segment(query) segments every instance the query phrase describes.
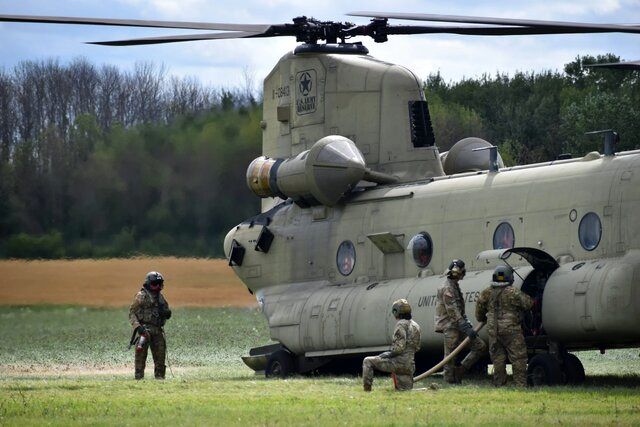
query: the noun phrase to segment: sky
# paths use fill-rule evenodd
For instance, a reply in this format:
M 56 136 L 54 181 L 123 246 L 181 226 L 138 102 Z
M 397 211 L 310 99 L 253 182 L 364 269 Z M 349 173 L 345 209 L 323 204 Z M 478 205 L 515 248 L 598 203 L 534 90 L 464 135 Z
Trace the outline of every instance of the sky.
M 304 15 L 323 20 L 347 21 L 365 25 L 369 19 L 345 16 L 348 11 L 406 12 L 603 23 L 623 23 L 640 25 L 640 0 L 513 0 L 509 1 L 457 0 L 422 1 L 418 0 L 318 1 L 270 0 L 32 0 L 0 0 L 0 14 L 21 14 L 109 18 L 265 24 L 290 22 L 291 18 Z M 197 33 L 193 30 L 183 30 L 12 23 L 0 22 L 0 69 L 9 70 L 21 61 L 56 58 L 63 64 L 81 56 L 96 64 L 108 64 L 132 70 L 136 62 L 150 62 L 165 66 L 170 75 L 196 77 L 204 84 L 216 87 L 244 86 L 248 75 L 257 87 L 282 55 L 295 48 L 297 42 L 291 37 L 244 40 L 217 40 L 130 47 L 110 47 L 84 44 L 84 42 L 140 37 Z M 408 67 L 422 78 L 439 71 L 447 82 L 499 72 L 512 74 L 517 71 L 562 70 L 564 64 L 573 60 L 578 55 L 614 53 L 626 60 L 640 60 L 640 34 L 593 34 L 588 35 L 483 37 L 479 36 L 435 35 L 392 36 L 389 42 L 378 44 L 369 39 L 361 38 L 374 57 Z M 390 23 L 405 25 L 419 22 L 395 20 Z

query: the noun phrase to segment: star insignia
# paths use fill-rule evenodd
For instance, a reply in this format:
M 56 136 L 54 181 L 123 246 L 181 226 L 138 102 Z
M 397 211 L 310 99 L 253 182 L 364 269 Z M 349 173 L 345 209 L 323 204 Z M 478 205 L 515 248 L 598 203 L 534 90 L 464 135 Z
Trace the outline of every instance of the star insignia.
M 308 72 L 304 72 L 306 73 L 303 73 L 300 79 L 300 83 L 299 88 L 303 96 L 307 96 L 310 92 L 312 87 L 312 80 L 310 75 Z

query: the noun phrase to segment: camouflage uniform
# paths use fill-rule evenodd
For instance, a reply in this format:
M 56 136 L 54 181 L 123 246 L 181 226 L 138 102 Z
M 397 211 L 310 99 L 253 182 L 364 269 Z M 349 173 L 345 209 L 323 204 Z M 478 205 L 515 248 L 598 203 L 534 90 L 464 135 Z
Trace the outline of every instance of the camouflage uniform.
M 526 387 L 527 349 L 521 326 L 521 312 L 531 309 L 532 301 L 530 297 L 512 286 L 494 282 L 491 286 L 486 289 L 481 293 L 476 306 L 476 318 L 482 322 L 487 322 L 487 330 L 489 337 L 489 350 L 491 359 L 494 366 L 494 385 L 499 386 L 506 384 L 507 377 L 506 370 L 507 355 L 512 364 L 514 381 L 516 386 Z
M 391 352 L 387 352 L 389 357 L 385 357 L 385 352 L 382 355 L 366 357 L 363 362 L 363 381 L 365 385 L 371 386 L 373 382 L 374 369 L 384 372 L 389 372 L 394 374 L 394 382 L 396 390 L 411 390 L 413 387 L 413 375 L 415 371 L 415 366 L 414 355 L 420 348 L 420 327 L 414 320 L 400 319 L 397 323 L 394 332 Z
M 147 329 L 149 337 L 141 350 L 135 352 L 135 378 L 140 379 L 144 377 L 144 373 L 149 345 L 150 345 L 155 367 L 154 372 L 156 379 L 164 379 L 165 375 L 166 344 L 162 327 L 163 327 L 166 319 L 166 314 L 169 310 L 168 303 L 160 292 L 152 292 L 143 287 L 136 295 L 134 300 L 130 307 L 129 314 L 129 321 L 134 329 L 141 325 Z
M 437 290 L 437 299 L 435 319 L 435 332 L 444 333 L 444 356 L 449 355 L 467 336 L 460 327 L 467 321 L 465 313 L 465 306 L 463 296 L 460 290 L 457 280 L 448 277 L 441 287 Z M 471 340 L 471 344 L 470 351 L 460 364 L 466 370 L 470 369 L 486 352 L 486 344 L 481 338 L 477 337 Z M 449 383 L 455 383 L 460 381 L 455 374 L 455 360 L 451 360 L 444 366 L 444 380 Z

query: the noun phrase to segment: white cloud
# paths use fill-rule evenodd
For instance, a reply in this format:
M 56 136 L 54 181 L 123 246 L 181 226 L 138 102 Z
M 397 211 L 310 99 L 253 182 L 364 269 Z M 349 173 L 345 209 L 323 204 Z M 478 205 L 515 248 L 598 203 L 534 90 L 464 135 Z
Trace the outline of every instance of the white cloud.
M 366 18 L 349 17 L 342 14 L 352 10 L 363 10 L 453 14 L 592 22 L 640 22 L 640 2 L 636 0 L 532 0 L 490 1 L 461 0 L 453 2 L 441 0 L 427 2 L 419 0 L 355 0 L 347 4 L 333 0 L 312 3 L 289 0 L 244 1 L 214 0 L 118 0 L 103 2 L 91 0 L 24 0 L 20 2 L 0 0 L 0 13 L 117 17 L 121 18 L 243 23 L 286 23 L 294 16 L 305 15 L 324 20 L 330 19 L 366 23 Z M 59 56 L 63 62 L 80 54 L 97 63 L 112 63 L 127 67 L 140 60 L 167 64 L 173 74 L 198 76 L 203 82 L 218 86 L 237 85 L 245 67 L 255 72 L 257 80 L 263 79 L 282 55 L 296 46 L 294 38 L 207 41 L 138 47 L 100 47 L 83 45 L 83 41 L 116 39 L 186 33 L 179 30 L 135 29 L 119 27 L 76 27 L 21 24 L 3 24 L 0 28 L 0 66 L 11 66 L 21 60 Z M 407 66 L 423 78 L 438 69 L 447 80 L 478 76 L 484 73 L 511 72 L 522 70 L 560 69 L 577 55 L 612 52 L 631 60 L 640 59 L 640 35 L 617 35 L 526 36 L 514 37 L 476 37 L 432 35 L 392 37 L 388 43 L 377 44 L 370 40 L 362 40 L 375 57 Z M 410 21 L 397 21 L 393 23 L 406 25 L 414 23 Z

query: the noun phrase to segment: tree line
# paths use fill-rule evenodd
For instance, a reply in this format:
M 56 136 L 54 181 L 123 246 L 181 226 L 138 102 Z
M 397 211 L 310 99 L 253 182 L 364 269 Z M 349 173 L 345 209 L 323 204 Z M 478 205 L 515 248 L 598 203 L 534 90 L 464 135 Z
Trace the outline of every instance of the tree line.
M 245 174 L 247 163 L 260 154 L 262 110 L 248 82 L 244 88 L 215 90 L 204 86 L 196 80 L 170 77 L 163 68 L 141 62 L 129 73 L 110 66 L 96 66 L 83 59 L 62 66 L 56 61 L 24 62 L 10 70 L 0 70 L 0 257 L 31 258 L 121 257 L 137 254 L 191 256 L 222 256 L 222 240 L 229 228 L 259 211 L 259 201 L 245 186 Z M 564 152 L 579 156 L 589 151 L 600 150 L 602 137 L 585 136 L 586 131 L 614 128 L 620 135 L 619 151 L 640 146 L 640 73 L 585 67 L 593 63 L 618 62 L 617 56 L 606 55 L 597 57 L 580 57 L 566 65 L 563 72 L 500 74 L 448 83 L 439 73 L 428 76 L 424 85 L 438 145 L 443 152 L 464 136 L 480 136 L 497 145 L 508 165 L 552 160 Z
M 22 258 L 105 257 L 128 256 L 135 254 L 194 256 L 221 256 L 221 241 L 227 230 L 243 218 L 255 215 L 260 203 L 246 188 L 244 174 L 248 163 L 260 153 L 261 131 L 260 127 L 261 109 L 250 88 L 216 90 L 205 87 L 196 80 L 167 77 L 165 69 L 146 63 L 138 64 L 132 72 L 125 72 L 111 66 L 96 67 L 83 58 L 62 66 L 57 61 L 23 62 L 12 70 L 0 72 L 0 256 Z
M 618 131 L 620 138 L 619 151 L 640 148 L 640 72 L 592 67 L 586 65 L 619 62 L 620 58 L 612 54 L 579 57 L 564 66 L 564 72 L 518 72 L 511 76 L 504 74 L 489 75 L 447 83 L 439 73 L 430 75 L 425 82 L 425 92 L 430 104 L 436 138 L 441 151 L 445 151 L 460 139 L 472 135 L 482 137 L 499 146 L 501 155 L 510 164 L 524 164 L 552 160 L 563 153 L 581 156 L 590 151 L 602 151 L 602 136 L 586 136 L 585 132 L 608 129 Z

